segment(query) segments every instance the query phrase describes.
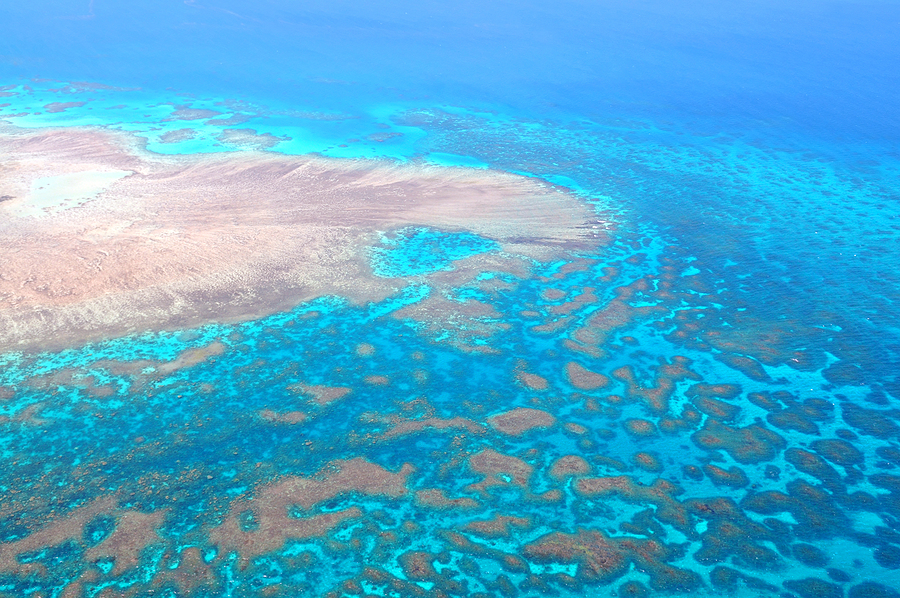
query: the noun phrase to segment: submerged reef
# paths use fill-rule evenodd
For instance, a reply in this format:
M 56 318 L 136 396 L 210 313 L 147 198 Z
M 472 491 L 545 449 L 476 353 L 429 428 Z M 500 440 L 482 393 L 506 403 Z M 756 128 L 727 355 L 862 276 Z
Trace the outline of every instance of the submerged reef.
M 235 154 L 167 157 L 151 154 L 124 133 L 78 129 L 27 131 L 3 127 L 0 148 L 18 157 L 0 172 L 5 200 L 0 206 L 0 426 L 0 596 L 480 596 L 689 595 L 895 597 L 900 586 L 900 412 L 896 385 L 870 382 L 882 356 L 861 354 L 828 318 L 746 301 L 737 290 L 754 282 L 722 268 L 720 254 L 699 255 L 555 185 L 496 171 L 290 156 L 247 150 Z M 221 142 L 262 149 L 279 141 L 254 130 L 228 128 Z M 207 119 L 236 127 L 241 118 L 184 105 L 170 115 L 177 122 Z M 186 129 L 173 129 L 168 141 L 190 140 Z

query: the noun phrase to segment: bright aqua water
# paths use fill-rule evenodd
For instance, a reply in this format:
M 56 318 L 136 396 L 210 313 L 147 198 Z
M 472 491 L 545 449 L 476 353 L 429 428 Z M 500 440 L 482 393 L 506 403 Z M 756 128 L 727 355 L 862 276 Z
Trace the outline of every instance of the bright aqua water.
M 59 353 L 0 356 L 1 541 L 0 592 L 11 596 L 122 593 L 215 596 L 423 595 L 635 595 L 677 593 L 813 596 L 895 596 L 900 583 L 900 363 L 898 95 L 897 5 L 888 2 L 624 4 L 384 4 L 367 8 L 343 4 L 130 3 L 126 6 L 40 2 L 2 9 L 2 117 L 19 126 L 102 126 L 132 131 L 160 154 L 242 150 L 219 137 L 229 128 L 276 136 L 272 151 L 486 166 L 545 179 L 578 191 L 613 228 L 611 245 L 567 263 L 537 264 L 526 279 L 494 271 L 448 294 L 451 301 L 478 299 L 497 312 L 427 326 L 395 315 L 435 294 L 427 275 L 455 268 L 460 259 L 498 251 L 492 242 L 462 231 L 396 230 L 370 251 L 375 274 L 413 278 L 416 284 L 378 304 L 356 307 L 329 297 L 256 322 L 112 340 Z M 247 540 L 270 522 L 280 529 L 329 513 L 346 513 L 314 533 L 286 532 L 283 544 L 259 552 Z M 280 480 L 317 475 L 324 497 L 305 509 L 303 492 L 280 503 L 265 491 Z M 515 436 L 490 418 L 523 406 L 552 414 L 553 420 Z M 610 380 L 592 389 L 565 374 L 571 361 Z M 345 484 L 334 464 L 359 457 L 373 467 Z M 194 120 L 167 120 L 181 104 L 222 114 Z M 350 389 L 332 402 L 317 401 L 313 386 Z M 419 492 L 433 488 L 463 502 L 436 505 Z M 554 462 L 575 455 L 586 464 L 563 476 Z M 507 526 L 471 527 L 498 514 L 520 518 Z M 402 472 L 399 487 L 371 486 L 370 481 Z M 166 367 L 188 350 L 205 350 L 181 368 Z M 50 102 L 86 102 L 59 112 L 46 112 Z M 515 458 L 484 464 L 487 449 Z M 134 90 L 79 86 L 71 81 L 93 81 Z M 133 514 L 153 514 L 143 528 L 131 524 Z M 90 510 L 96 498 L 112 497 L 114 505 Z M 183 129 L 180 142 L 163 136 Z
M 407 277 L 454 269 L 452 262 L 483 253 L 500 250 L 500 246 L 496 242 L 471 233 L 450 233 L 420 228 L 409 228 L 398 231 L 393 238 L 386 237 L 382 238 L 382 246 L 373 247 L 371 251 L 372 270 L 376 276 L 387 277 Z

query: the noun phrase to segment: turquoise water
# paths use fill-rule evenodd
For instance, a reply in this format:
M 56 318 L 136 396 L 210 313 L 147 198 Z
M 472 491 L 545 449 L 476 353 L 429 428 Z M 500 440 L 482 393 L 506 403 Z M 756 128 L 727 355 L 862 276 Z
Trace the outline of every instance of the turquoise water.
M 9 8 L 10 57 L 4 59 L 0 118 L 20 127 L 96 126 L 133 132 L 156 153 L 268 151 L 497 169 L 536 177 L 570 189 L 591 206 L 610 243 L 559 262 L 534 262 L 528 275 L 488 270 L 450 289 L 436 278 L 501 251 L 496 242 L 466 231 L 417 228 L 387 231 L 369 253 L 373 274 L 398 280 L 398 292 L 381 302 L 357 306 L 339 297 L 322 298 L 260 320 L 114 339 L 57 352 L 0 354 L 0 596 L 326 596 L 573 596 L 596 595 L 897 596 L 900 585 L 900 298 L 898 122 L 891 3 L 715 7 L 697 3 L 674 10 L 653 3 L 549 8 L 494 6 L 457 8 L 385 6 L 382 14 L 344 6 L 131 7 L 114 16 L 98 5 L 93 19 L 59 20 L 69 7 Z M 458 306 L 458 318 L 410 319 L 411 309 L 437 297 Z M 259 137 L 237 143 L 231 129 L 252 129 Z M 50 112 L 52 102 L 81 104 Z M 10 27 L 33 29 L 32 40 Z
M 451 233 L 419 228 L 399 230 L 393 238 L 383 237 L 381 246 L 373 247 L 371 253 L 372 271 L 376 276 L 404 278 L 441 271 L 453 269 L 452 262 L 483 253 L 500 250 L 500 245 L 492 240 L 483 238 L 471 233 Z

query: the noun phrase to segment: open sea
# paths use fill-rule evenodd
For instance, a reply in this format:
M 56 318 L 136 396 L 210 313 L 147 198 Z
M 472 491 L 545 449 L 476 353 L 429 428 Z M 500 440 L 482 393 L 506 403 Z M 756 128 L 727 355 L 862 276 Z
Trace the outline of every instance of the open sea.
M 425 227 L 388 231 L 370 253 L 373 276 L 396 279 L 396 294 L 365 306 L 329 295 L 259 320 L 139 334 L 56 351 L 0 353 L 0 596 L 19 597 L 620 596 L 741 596 L 900 598 L 900 3 L 890 0 L 481 1 L 89 0 L 4 1 L 0 9 L 0 119 L 18 127 L 101 127 L 134 133 L 156 154 L 240 152 L 222 133 L 239 126 L 271 140 L 265 151 L 492 169 L 538 178 L 574 192 L 596 211 L 595 227 L 611 239 L 596 250 L 551 263 L 535 261 L 527 275 L 487 270 L 462 287 L 436 288 L 428 276 L 503 250 L 492 238 Z M 435 292 L 460 305 L 475 299 L 494 308 L 428 324 L 401 314 Z

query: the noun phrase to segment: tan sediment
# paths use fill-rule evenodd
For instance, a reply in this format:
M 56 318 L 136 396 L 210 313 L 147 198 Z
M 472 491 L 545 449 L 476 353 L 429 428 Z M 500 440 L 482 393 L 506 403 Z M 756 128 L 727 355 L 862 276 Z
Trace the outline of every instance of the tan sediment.
M 239 321 L 267 315 L 331 293 L 358 302 L 379 300 L 406 283 L 373 276 L 366 251 L 386 232 L 408 226 L 425 226 L 451 231 L 467 230 L 498 242 L 516 269 L 524 256 L 550 260 L 594 244 L 581 227 L 592 215 L 584 202 L 549 185 L 524 177 L 490 171 L 371 161 L 289 156 L 256 151 L 188 156 L 164 156 L 147 153 L 137 139 L 124 133 L 92 129 L 26 130 L 0 124 L 0 152 L 11 157 L 0 166 L 0 195 L 13 197 L 0 207 L 0 349 L 49 349 L 152 329 L 184 328 L 212 321 Z M 119 179 L 98 181 L 96 196 L 49 211 L 34 207 L 23 216 L 12 217 L 28 205 L 33 183 L 40 178 L 73 174 L 88 177 L 112 172 L 134 173 Z M 199 116 L 193 113 L 177 113 L 182 118 Z

